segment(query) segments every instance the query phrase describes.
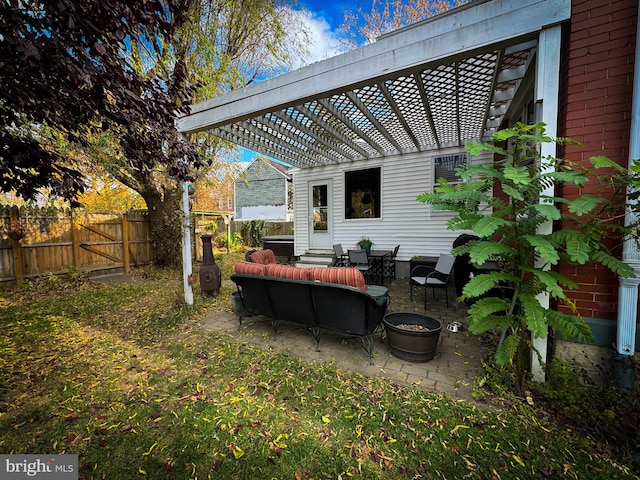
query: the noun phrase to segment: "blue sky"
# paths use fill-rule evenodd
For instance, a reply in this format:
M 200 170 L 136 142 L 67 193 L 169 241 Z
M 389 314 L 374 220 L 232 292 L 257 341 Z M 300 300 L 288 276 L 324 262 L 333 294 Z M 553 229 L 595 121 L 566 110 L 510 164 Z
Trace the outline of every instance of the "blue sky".
M 333 31 L 341 24 L 343 17 L 343 11 L 347 8 L 352 8 L 356 3 L 342 0 L 330 1 L 332 0 L 299 0 L 298 5 L 307 9 L 311 12 L 315 14 L 316 18 L 320 20 L 325 20 L 330 26 Z
M 311 15 L 305 19 L 314 40 L 314 44 L 309 46 L 309 57 L 307 60 L 307 64 L 327 58 L 336 54 L 336 49 L 337 41 L 334 35 L 334 31 L 338 29 L 343 20 L 343 12 L 345 8 L 352 7 L 357 4 L 358 0 L 298 0 L 298 6 L 307 9 Z M 240 147 L 239 152 L 240 162 L 250 162 L 256 157 L 255 153 Z

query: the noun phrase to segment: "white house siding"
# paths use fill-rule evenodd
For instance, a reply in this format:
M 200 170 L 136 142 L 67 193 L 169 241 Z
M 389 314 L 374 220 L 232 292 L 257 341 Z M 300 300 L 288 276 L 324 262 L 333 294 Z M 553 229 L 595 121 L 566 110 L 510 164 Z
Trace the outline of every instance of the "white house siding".
M 333 221 L 332 244 L 340 243 L 346 248 L 353 248 L 363 235 L 369 236 L 374 243 L 373 249 L 390 249 L 401 244 L 397 259 L 405 262 L 414 256 L 435 256 L 451 250 L 453 241 L 461 232 L 451 232 L 446 227 L 446 222 L 452 217 L 449 212 L 432 211 L 431 207 L 416 200 L 417 195 L 432 190 L 432 157 L 464 151 L 456 148 L 430 151 L 342 164 L 303 169 L 292 169 L 294 189 L 294 223 L 296 254 L 303 254 L 309 245 L 309 230 L 308 213 L 309 209 L 308 182 L 331 179 L 333 188 L 333 206 L 332 217 Z M 381 218 L 367 219 L 345 219 L 344 178 L 345 171 L 372 168 L 381 166 L 382 212 Z M 472 162 L 491 161 L 490 156 L 472 158 Z

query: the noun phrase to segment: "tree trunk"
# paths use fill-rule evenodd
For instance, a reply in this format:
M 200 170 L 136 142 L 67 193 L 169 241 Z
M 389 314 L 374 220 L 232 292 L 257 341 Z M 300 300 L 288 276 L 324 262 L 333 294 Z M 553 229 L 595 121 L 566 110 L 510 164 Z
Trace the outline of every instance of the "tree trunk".
M 164 193 L 154 189 L 140 192 L 146 203 L 149 214 L 149 219 L 151 231 L 151 237 L 155 247 L 155 264 L 159 266 L 175 266 L 179 264 L 181 260 L 181 230 L 182 222 L 181 213 L 179 207 L 179 196 L 176 190 L 165 190 Z

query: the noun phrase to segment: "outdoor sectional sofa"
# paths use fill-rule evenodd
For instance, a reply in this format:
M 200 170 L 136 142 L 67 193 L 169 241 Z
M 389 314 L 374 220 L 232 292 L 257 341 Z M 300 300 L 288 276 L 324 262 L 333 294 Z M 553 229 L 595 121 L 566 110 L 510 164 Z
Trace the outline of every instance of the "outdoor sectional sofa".
M 269 318 L 276 333 L 282 322 L 291 322 L 310 329 L 316 341 L 316 349 L 318 350 L 321 336 L 327 330 L 343 335 L 356 338 L 367 352 L 373 365 L 373 334 L 379 330 L 389 302 L 388 288 L 374 285 L 367 286 L 361 272 L 352 268 L 335 267 L 319 268 L 302 268 L 274 263 L 238 262 L 231 279 L 237 286 L 244 310 L 239 316 L 240 325 L 246 315 L 259 315 Z

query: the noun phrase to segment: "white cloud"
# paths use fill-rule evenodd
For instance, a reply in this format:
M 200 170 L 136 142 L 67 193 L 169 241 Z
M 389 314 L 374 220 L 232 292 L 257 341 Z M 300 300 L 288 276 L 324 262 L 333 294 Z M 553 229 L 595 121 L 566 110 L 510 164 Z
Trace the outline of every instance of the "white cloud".
M 309 41 L 307 48 L 309 53 L 303 64 L 306 65 L 334 56 L 338 54 L 338 41 L 328 22 L 324 19 L 317 16 L 314 13 L 307 10 L 301 10 L 296 12 L 300 21 L 306 24 L 309 37 Z M 296 68 L 303 65 L 296 65 Z

